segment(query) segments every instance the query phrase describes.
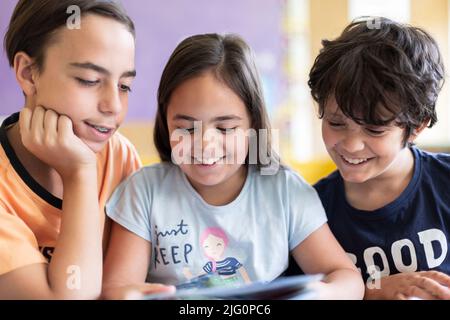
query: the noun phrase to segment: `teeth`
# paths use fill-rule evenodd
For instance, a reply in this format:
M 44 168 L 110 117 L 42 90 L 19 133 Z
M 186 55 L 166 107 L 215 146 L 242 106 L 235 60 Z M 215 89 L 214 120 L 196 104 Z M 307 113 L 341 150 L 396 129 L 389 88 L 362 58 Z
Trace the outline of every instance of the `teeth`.
M 92 127 L 96 129 L 98 131 L 102 133 L 108 133 L 111 129 L 95 125 L 94 125 L 90 123 L 87 122 L 85 123 Z
M 221 158 L 222 157 L 218 158 L 212 159 L 214 158 L 208 159 L 202 159 L 204 160 L 197 158 L 195 158 L 198 162 L 206 165 L 211 165 L 215 163 L 221 159 Z
M 367 158 L 363 159 L 355 159 L 349 158 L 342 156 L 343 159 L 348 162 L 352 164 L 359 164 L 364 162 L 368 160 Z
M 94 126 L 94 128 L 103 133 L 105 133 L 109 132 L 110 129 L 104 128 L 105 127 Z

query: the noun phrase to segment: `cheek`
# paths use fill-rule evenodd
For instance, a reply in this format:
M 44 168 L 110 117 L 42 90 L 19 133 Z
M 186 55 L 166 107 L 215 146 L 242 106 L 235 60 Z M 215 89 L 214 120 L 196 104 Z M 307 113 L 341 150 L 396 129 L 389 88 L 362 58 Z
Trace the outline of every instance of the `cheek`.
M 126 98 L 122 98 L 121 101 L 122 108 L 120 113 L 118 116 L 118 120 L 117 120 L 119 124 L 122 124 L 125 119 L 126 116 L 128 112 L 128 97 L 124 97 Z
M 391 142 L 395 139 L 382 139 L 384 140 L 374 141 L 370 144 L 370 147 L 374 153 L 376 153 L 378 156 L 383 157 L 388 161 L 389 161 L 394 158 L 401 149 L 401 146 Z
M 190 163 L 191 151 L 193 147 L 192 138 L 190 135 L 180 135 L 170 131 L 169 135 L 171 151 L 172 157 L 175 163 L 179 164 Z
M 36 94 L 36 105 L 42 105 L 42 106 L 53 110 L 60 114 L 64 114 L 68 116 L 74 121 L 85 118 L 93 110 L 93 106 L 95 106 L 95 98 L 93 94 L 87 90 L 84 90 L 68 83 L 64 84 L 57 82 L 49 86 L 47 81 L 46 85 L 40 86 Z
M 232 134 L 234 135 L 229 135 L 225 136 L 225 150 L 228 155 L 232 155 L 239 161 L 245 160 L 247 156 L 249 148 L 248 137 L 244 134 Z
M 339 139 L 338 134 L 332 130 L 326 125 L 322 125 L 322 135 L 323 141 L 326 147 L 332 147 L 337 144 L 337 142 Z

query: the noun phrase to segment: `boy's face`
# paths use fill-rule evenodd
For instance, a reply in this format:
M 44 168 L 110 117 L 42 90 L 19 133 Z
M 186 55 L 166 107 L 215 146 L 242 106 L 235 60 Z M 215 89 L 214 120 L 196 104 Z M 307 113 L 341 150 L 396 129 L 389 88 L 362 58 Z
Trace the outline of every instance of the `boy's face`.
M 329 154 L 337 166 L 341 175 L 346 182 L 357 183 L 363 183 L 376 178 L 388 177 L 402 167 L 402 161 L 408 149 L 403 146 L 404 129 L 394 125 L 386 126 L 363 126 L 359 125 L 342 113 L 334 99 L 329 99 L 329 101 L 325 106 L 324 117 L 322 121 L 322 134 L 324 143 Z
M 27 98 L 27 106 L 31 108 L 39 105 L 70 117 L 73 123 L 74 133 L 95 152 L 101 151 L 110 137 L 122 123 L 127 112 L 129 88 L 134 77 L 135 42 L 132 34 L 121 23 L 109 18 L 91 14 L 81 17 L 81 28 L 73 30 L 63 27 L 56 33 L 54 42 L 46 49 L 44 66 L 41 74 L 34 70 L 35 93 Z

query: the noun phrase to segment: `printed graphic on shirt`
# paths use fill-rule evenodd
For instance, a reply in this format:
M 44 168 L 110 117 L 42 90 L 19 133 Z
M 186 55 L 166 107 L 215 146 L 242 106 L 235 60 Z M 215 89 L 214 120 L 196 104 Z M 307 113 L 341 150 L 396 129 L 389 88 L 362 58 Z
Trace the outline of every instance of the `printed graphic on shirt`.
M 194 244 L 190 243 L 185 239 L 192 239 L 187 236 L 191 230 L 189 225 L 183 219 L 173 228 L 161 232 L 156 224 L 155 227 L 156 242 L 154 248 L 154 266 L 155 270 L 163 266 L 167 266 L 170 264 L 181 264 L 183 274 L 188 281 L 206 275 L 216 275 L 215 279 L 219 279 L 222 284 L 229 285 L 247 283 L 251 282 L 247 272 L 244 266 L 237 258 L 227 255 L 227 251 L 233 251 L 228 249 L 229 238 L 225 232 L 220 228 L 216 227 L 211 227 L 207 228 L 200 234 L 198 243 Z M 193 252 L 202 252 L 205 262 L 201 270 L 192 270 Z M 196 260 L 202 257 L 195 257 Z M 184 241 L 180 241 L 183 237 Z
M 189 264 L 190 255 L 191 255 L 193 247 L 191 243 L 185 243 L 180 246 L 179 244 L 175 245 L 161 247 L 160 243 L 162 239 L 166 240 L 165 243 L 170 241 L 175 243 L 179 243 L 178 239 L 180 235 L 184 235 L 188 234 L 188 225 L 184 223 L 184 220 L 181 220 L 179 224 L 175 226 L 178 228 L 171 229 L 166 231 L 159 231 L 156 224 L 154 232 L 156 236 L 156 243 L 154 247 L 154 268 L 156 269 L 162 264 L 164 265 L 184 263 L 185 264 Z
M 420 257 L 424 257 L 426 264 L 425 266 L 427 270 L 437 268 L 445 261 L 448 251 L 448 241 L 443 231 L 435 228 L 418 232 L 417 235 L 420 245 L 415 244 L 408 238 L 398 240 L 392 243 L 390 247 L 384 248 L 377 246 L 368 247 L 364 250 L 360 262 L 354 253 L 348 253 L 349 256 L 356 265 L 365 268 L 365 272 L 369 275 L 367 282 L 369 284 L 391 274 L 420 271 L 419 264 Z M 394 265 L 391 271 L 391 268 L 388 259 L 392 259 Z
M 224 255 L 228 246 L 228 237 L 222 229 L 217 227 L 210 227 L 203 231 L 200 237 L 200 245 L 203 250 L 203 253 L 208 260 L 203 267 L 203 272 L 207 274 L 216 274 L 229 283 L 249 283 L 251 282 L 245 268 L 236 258 Z M 236 271 L 240 272 L 238 275 Z

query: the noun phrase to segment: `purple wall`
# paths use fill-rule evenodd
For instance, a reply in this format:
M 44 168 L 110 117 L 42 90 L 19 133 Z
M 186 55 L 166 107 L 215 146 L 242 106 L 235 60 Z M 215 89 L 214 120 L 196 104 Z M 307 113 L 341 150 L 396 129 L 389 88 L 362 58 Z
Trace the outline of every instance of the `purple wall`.
M 127 119 L 153 119 L 156 105 L 156 94 L 160 75 L 169 56 L 179 41 L 190 35 L 211 32 L 226 33 L 230 32 L 237 33 L 244 37 L 256 53 L 258 64 L 263 80 L 269 110 L 274 108 L 280 101 L 282 95 L 283 77 L 281 70 L 283 56 L 284 42 L 281 29 L 282 25 L 282 18 L 283 0 L 153 0 L 149 1 L 139 0 L 121 0 L 135 23 L 137 31 L 137 48 L 136 65 L 138 76 L 133 85 L 133 91 L 130 97 L 129 113 Z M 0 115 L 8 114 L 19 110 L 23 103 L 23 98 L 12 72 L 8 65 L 3 49 L 0 56 Z M 2 41 L 13 9 L 18 0 L 0 0 L 0 35 Z

